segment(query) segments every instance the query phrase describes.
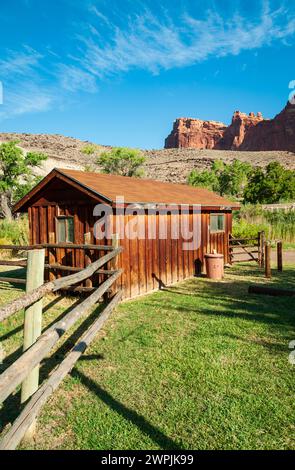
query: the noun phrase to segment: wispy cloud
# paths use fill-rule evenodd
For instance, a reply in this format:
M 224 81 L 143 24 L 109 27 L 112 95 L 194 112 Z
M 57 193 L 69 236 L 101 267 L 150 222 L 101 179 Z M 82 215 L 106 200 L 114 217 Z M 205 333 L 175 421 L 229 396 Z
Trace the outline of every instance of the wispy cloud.
M 106 41 L 102 34 L 100 38 L 94 37 L 83 38 L 84 46 L 84 58 L 82 63 L 86 70 L 99 77 L 117 72 L 125 72 L 134 68 L 149 70 L 153 73 L 174 68 L 189 66 L 206 60 L 212 57 L 223 57 L 229 55 L 237 55 L 243 51 L 256 49 L 270 45 L 275 41 L 285 41 L 295 34 L 295 18 L 287 14 L 288 12 L 283 8 L 271 10 L 268 1 L 262 3 L 261 13 L 255 22 L 236 13 L 231 18 L 224 18 L 216 11 L 208 10 L 205 19 L 199 19 L 188 14 L 183 14 L 177 22 L 165 14 L 161 18 L 149 11 L 145 11 L 140 15 L 126 16 L 123 22 L 125 26 L 121 27 L 117 24 L 112 23 L 112 33 Z
M 97 87 L 96 80 L 94 75 L 74 65 L 58 64 L 57 69 L 58 69 L 57 74 L 61 87 L 65 90 L 72 92 L 79 90 L 85 90 L 91 93 L 96 91 Z
M 0 75 L 3 88 L 3 104 L 0 108 L 0 118 L 4 119 L 17 116 L 28 113 L 35 112 L 47 111 L 50 107 L 54 99 L 54 95 L 50 93 L 50 88 L 44 82 L 44 71 L 42 67 L 42 61 L 43 55 L 28 46 L 22 46 L 21 50 L 17 52 L 13 51 L 9 51 L 5 59 L 0 60 Z
M 133 0 L 125 3 L 136 8 L 117 11 L 108 7 L 106 2 L 94 2 L 89 8 L 89 2 L 83 3 L 83 20 L 72 24 L 72 36 L 65 39 L 64 47 L 55 49 L 44 44 L 38 51 L 26 45 L 22 45 L 18 51 L 7 51 L 6 57 L 0 60 L 0 78 L 4 86 L 4 104 L 0 109 L 0 117 L 5 118 L 31 112 L 39 112 L 49 110 L 59 100 L 64 100 L 67 96 L 80 91 L 96 93 L 98 82 L 106 77 L 125 73 L 137 68 L 156 74 L 164 70 L 190 66 L 214 58 L 237 55 L 244 51 L 255 50 L 255 54 L 261 48 L 270 46 L 276 41 L 286 45 L 292 44 L 295 31 L 295 13 L 282 6 L 276 9 L 270 7 L 271 2 L 262 0 L 259 13 L 255 16 L 247 17 L 237 12 L 229 16 L 223 15 L 218 9 L 203 11 L 203 15 L 199 16 L 188 8 L 177 13 L 169 9 L 154 11 Z
M 26 77 L 34 73 L 36 69 L 39 65 L 42 58 L 42 55 L 37 51 L 29 47 L 30 46 L 23 45 L 20 51 L 8 51 L 6 59 L 0 59 L 0 74 L 2 78 L 11 77 L 22 76 Z

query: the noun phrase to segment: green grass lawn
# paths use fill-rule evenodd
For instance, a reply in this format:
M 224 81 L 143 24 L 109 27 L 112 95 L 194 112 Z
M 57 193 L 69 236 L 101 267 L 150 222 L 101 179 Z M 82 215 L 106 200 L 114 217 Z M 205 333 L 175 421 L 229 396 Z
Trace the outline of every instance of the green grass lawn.
M 104 329 L 45 407 L 40 417 L 35 448 L 40 449 L 290 449 L 295 449 L 295 368 L 288 361 L 288 343 L 295 338 L 295 298 L 280 298 L 248 295 L 247 290 L 250 283 L 265 283 L 262 272 L 253 266 L 236 266 L 227 271 L 224 282 L 215 282 L 202 278 L 196 278 L 147 296 L 121 304 Z M 21 328 L 22 314 L 0 325 L 0 334 L 7 356 L 3 368 L 20 353 L 14 351 L 21 345 Z M 59 303 L 52 297 L 47 300 L 49 306 L 44 315 L 44 324 L 49 324 L 76 300 L 66 299 Z M 286 266 L 283 275 L 275 273 L 270 285 L 294 288 L 295 266 Z M 17 415 L 19 398 L 17 394 L 5 402 L 0 415 L 3 426 Z M 64 354 L 65 345 L 42 367 L 42 378 Z M 0 288 L 0 298 L 3 303 L 18 293 L 2 284 Z M 72 331 L 67 338 L 67 346 L 73 343 L 76 334 Z

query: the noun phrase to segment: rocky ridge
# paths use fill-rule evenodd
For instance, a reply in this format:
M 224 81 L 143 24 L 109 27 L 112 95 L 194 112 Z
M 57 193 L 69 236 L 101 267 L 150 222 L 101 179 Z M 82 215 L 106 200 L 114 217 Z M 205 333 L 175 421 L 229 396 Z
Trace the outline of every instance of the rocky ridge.
M 177 119 L 174 123 L 172 132 L 167 138 L 165 142 L 165 148 L 187 148 L 206 149 L 229 150 L 254 151 L 272 151 L 274 150 L 295 152 L 295 105 L 288 102 L 284 110 L 272 119 L 264 119 L 260 112 L 256 115 L 252 112 L 248 115 L 239 111 L 235 111 L 230 126 L 214 121 L 204 121 L 197 119 L 183 118 Z
M 196 169 L 200 171 L 210 168 L 213 161 L 219 159 L 227 163 L 231 162 L 235 159 L 246 161 L 255 166 L 259 166 L 264 167 L 272 161 L 277 161 L 287 168 L 295 169 L 295 154 L 290 152 L 271 151 L 263 152 L 243 152 L 239 150 L 229 151 L 205 149 L 205 150 L 183 148 L 181 149 L 143 150 L 147 158 L 145 166 L 145 177 L 163 181 L 176 182 L 185 183 L 191 170 Z M 93 155 L 86 155 L 82 150 L 89 145 L 95 145 L 90 142 L 59 135 L 51 135 L 43 134 L 39 135 L 29 134 L 0 133 L 0 142 L 14 140 L 18 140 L 21 148 L 25 151 L 33 151 L 46 153 L 48 157 L 47 161 L 43 162 L 40 168 L 37 169 L 36 173 L 43 176 L 47 174 L 54 168 L 64 168 L 81 170 L 92 169 L 99 171 L 99 167 L 95 165 L 95 161 L 99 152 L 111 148 L 106 146 L 97 146 L 97 152 Z

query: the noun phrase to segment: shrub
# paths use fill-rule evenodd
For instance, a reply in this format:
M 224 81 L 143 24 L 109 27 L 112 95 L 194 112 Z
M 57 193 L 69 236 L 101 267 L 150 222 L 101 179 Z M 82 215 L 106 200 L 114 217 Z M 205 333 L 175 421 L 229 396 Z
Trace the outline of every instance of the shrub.
M 235 238 L 241 238 L 239 239 L 246 238 L 256 238 L 258 234 L 258 232 L 263 231 L 265 231 L 267 238 L 269 234 L 269 226 L 266 224 L 261 223 L 261 224 L 254 223 L 250 223 L 243 219 L 239 220 L 234 220 L 233 223 L 233 228 L 232 233 Z
M 141 167 L 145 163 L 146 159 L 140 150 L 127 148 L 114 148 L 110 151 L 103 152 L 97 160 L 97 164 L 102 167 L 104 173 L 124 176 L 135 177 L 141 177 L 144 173 Z
M 92 155 L 100 148 L 96 145 L 92 144 L 87 144 L 82 148 L 81 152 L 86 155 Z
M 27 217 L 22 217 L 15 220 L 9 221 L 4 219 L 0 221 L 0 234 L 1 244 L 8 244 L 21 245 L 28 244 L 29 236 L 29 230 L 28 221 Z
M 240 211 L 234 213 L 233 230 L 233 235 L 236 236 L 241 233 L 241 237 L 252 234 L 255 226 L 256 228 L 256 236 L 258 231 L 264 230 L 269 238 L 273 240 L 281 239 L 282 240 L 289 243 L 295 243 L 295 210 L 290 210 L 286 211 L 282 209 L 276 210 L 272 212 L 267 210 L 263 210 L 262 205 L 246 205 L 241 207 Z

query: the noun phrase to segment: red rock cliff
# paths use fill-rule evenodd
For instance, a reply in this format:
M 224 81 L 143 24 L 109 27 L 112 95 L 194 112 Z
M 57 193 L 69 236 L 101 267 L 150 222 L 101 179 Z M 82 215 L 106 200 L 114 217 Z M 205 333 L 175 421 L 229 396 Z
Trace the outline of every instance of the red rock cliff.
M 213 149 L 222 137 L 226 129 L 226 125 L 220 122 L 208 121 L 204 121 L 196 119 L 182 118 L 178 118 L 174 123 L 172 132 L 165 141 L 165 148 L 186 148 L 188 147 L 202 149 Z
M 264 120 L 257 125 L 256 127 L 249 130 L 238 150 L 251 151 L 262 151 L 275 150 L 295 152 L 295 105 L 293 105 L 288 102 L 286 106 L 281 113 L 278 114 L 274 119 L 268 120 Z
M 230 150 L 263 151 L 275 150 L 290 151 L 295 152 L 295 106 L 288 103 L 284 110 L 273 119 L 269 120 L 264 120 L 261 113 L 254 114 L 254 113 L 247 114 L 236 111 L 233 116 L 231 124 L 228 127 L 221 123 L 213 121 L 203 121 L 196 119 L 190 119 L 182 118 L 175 121 L 172 133 L 167 138 L 165 144 L 165 148 L 186 148 Z
M 249 130 L 254 127 L 263 120 L 262 114 L 258 112 L 257 117 L 253 112 L 248 115 L 239 111 L 236 111 L 233 116 L 231 125 L 228 126 L 225 131 L 222 138 L 217 142 L 216 149 L 225 150 L 235 150 L 239 149 L 245 138 Z

